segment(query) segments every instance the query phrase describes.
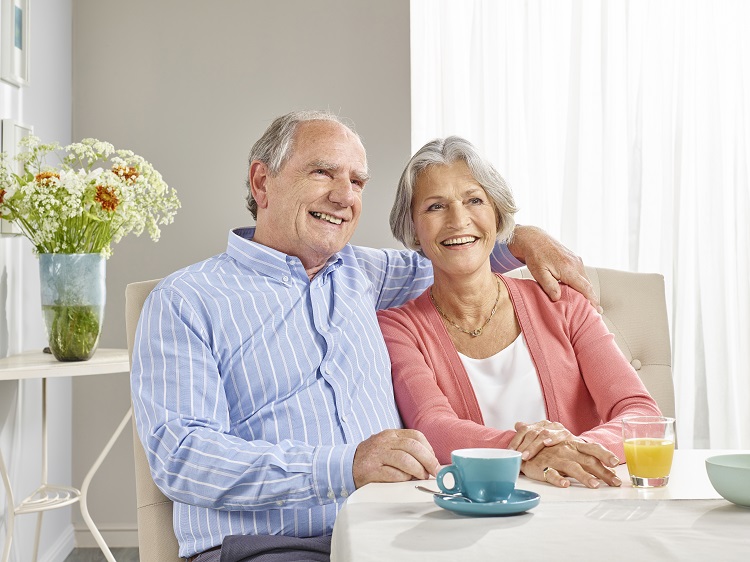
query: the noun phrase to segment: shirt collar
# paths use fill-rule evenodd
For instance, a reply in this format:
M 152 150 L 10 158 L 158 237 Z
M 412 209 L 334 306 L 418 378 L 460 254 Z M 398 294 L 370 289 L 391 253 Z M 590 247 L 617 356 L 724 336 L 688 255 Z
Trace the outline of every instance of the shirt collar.
M 245 267 L 261 274 L 286 282 L 285 276 L 304 270 L 300 261 L 297 257 L 288 255 L 266 246 L 252 241 L 255 231 L 255 227 L 242 227 L 231 230 L 228 237 L 227 255 Z M 323 269 L 318 273 L 317 277 L 339 267 L 342 262 L 341 256 L 338 252 L 330 258 Z

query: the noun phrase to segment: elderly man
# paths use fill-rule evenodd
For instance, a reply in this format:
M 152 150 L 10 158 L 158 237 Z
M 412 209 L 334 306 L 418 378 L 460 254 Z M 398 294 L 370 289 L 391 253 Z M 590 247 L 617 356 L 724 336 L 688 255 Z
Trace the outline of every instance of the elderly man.
M 365 150 L 358 136 L 334 115 L 318 112 L 296 112 L 276 119 L 252 148 L 248 174 L 248 205 L 257 226 L 230 231 L 227 251 L 166 277 L 146 300 L 136 336 L 131 382 L 137 427 L 157 486 L 174 502 L 174 527 L 182 556 L 203 562 L 226 560 L 278 560 L 327 560 L 334 518 L 348 495 L 366 483 L 424 479 L 435 473 L 438 463 L 429 444 L 420 432 L 402 429 L 393 396 L 389 359 L 375 314 L 376 309 L 399 305 L 423 292 L 433 279 L 429 261 L 414 252 L 356 247 L 349 244 L 361 213 L 362 194 L 369 177 Z M 512 253 L 525 261 L 553 299 L 559 297 L 558 279 L 593 296 L 579 259 L 537 229 L 519 227 L 512 247 L 497 246 L 493 266 L 502 272 L 519 266 Z

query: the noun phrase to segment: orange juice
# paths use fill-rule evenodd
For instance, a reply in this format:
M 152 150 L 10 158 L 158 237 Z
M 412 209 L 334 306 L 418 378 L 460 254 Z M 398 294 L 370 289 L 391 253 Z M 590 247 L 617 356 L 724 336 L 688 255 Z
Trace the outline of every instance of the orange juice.
M 632 438 L 624 441 L 624 449 L 628 470 L 631 475 L 643 478 L 661 478 L 669 475 L 674 451 L 674 441 L 660 438 Z

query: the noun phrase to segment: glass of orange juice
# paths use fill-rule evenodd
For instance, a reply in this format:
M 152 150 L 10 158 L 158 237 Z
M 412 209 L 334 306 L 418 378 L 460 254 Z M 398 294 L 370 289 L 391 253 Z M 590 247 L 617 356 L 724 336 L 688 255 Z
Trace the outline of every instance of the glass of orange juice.
M 675 444 L 674 418 L 655 416 L 630 416 L 622 419 L 622 429 L 625 455 L 628 470 L 633 486 L 643 488 L 661 487 L 667 485 L 671 468 Z

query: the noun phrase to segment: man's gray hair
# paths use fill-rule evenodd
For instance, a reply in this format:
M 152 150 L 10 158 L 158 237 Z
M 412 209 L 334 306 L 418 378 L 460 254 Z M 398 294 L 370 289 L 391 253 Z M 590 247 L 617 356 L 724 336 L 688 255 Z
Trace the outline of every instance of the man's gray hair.
M 338 123 L 348 128 L 356 135 L 351 125 L 345 122 L 339 117 L 327 111 L 307 110 L 291 112 L 276 118 L 252 147 L 248 160 L 248 169 L 246 206 L 256 220 L 258 207 L 252 194 L 251 185 L 249 177 L 250 167 L 253 161 L 263 162 L 269 169 L 272 176 L 277 174 L 292 153 L 295 133 L 299 124 L 310 121 L 330 121 Z
M 390 225 L 393 236 L 408 248 L 418 250 L 412 212 L 412 199 L 418 176 L 431 166 L 452 164 L 460 160 L 466 163 L 472 176 L 487 194 L 494 206 L 497 218 L 498 241 L 509 242 L 515 226 L 514 215 L 517 210 L 511 190 L 504 180 L 491 163 L 482 157 L 471 143 L 465 139 L 457 136 L 450 136 L 443 139 L 435 139 L 426 144 L 412 156 L 402 174 L 397 189 L 396 197 L 390 215 Z

